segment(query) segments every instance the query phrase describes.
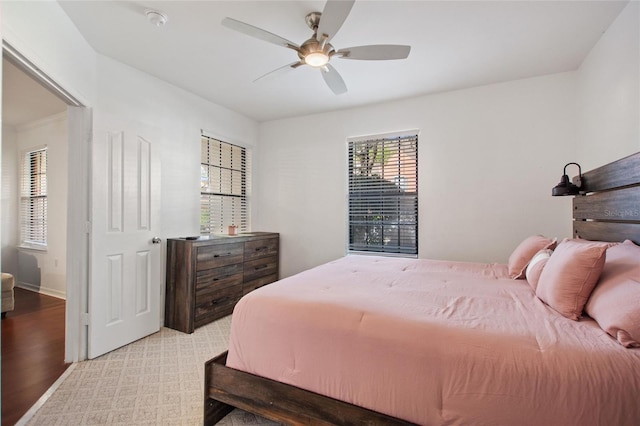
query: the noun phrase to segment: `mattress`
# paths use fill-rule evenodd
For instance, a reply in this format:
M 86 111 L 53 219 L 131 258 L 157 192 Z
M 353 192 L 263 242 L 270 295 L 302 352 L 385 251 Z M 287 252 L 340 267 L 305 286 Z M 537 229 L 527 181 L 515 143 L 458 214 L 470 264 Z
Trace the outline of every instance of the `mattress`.
M 282 280 L 248 294 L 237 304 L 233 314 L 227 366 L 288 384 L 419 424 L 532 425 L 640 424 L 640 349 L 628 349 L 621 346 L 589 318 L 572 322 L 539 301 L 525 280 L 508 279 L 506 265 L 453 262 L 351 255 Z

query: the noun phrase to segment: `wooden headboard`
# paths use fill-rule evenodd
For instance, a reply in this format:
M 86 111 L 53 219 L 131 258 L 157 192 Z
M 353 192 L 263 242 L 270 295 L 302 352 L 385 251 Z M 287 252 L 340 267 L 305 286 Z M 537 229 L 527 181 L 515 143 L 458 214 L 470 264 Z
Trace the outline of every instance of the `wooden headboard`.
M 622 159 L 613 162 L 583 174 L 582 179 L 581 195 L 574 197 L 573 204 L 573 230 L 574 236 L 590 240 L 615 241 L 621 241 L 629 239 L 640 245 L 640 151 Z

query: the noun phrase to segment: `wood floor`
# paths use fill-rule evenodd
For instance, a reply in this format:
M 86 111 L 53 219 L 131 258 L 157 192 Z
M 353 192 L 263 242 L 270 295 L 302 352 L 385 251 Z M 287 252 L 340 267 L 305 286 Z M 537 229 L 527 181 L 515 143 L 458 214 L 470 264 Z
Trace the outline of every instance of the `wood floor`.
M 65 301 L 60 299 L 21 289 L 15 288 L 15 310 L 7 313 L 6 319 L 2 320 L 2 356 L 1 360 L 2 426 L 14 425 L 49 388 L 68 367 L 64 362 L 65 326 Z

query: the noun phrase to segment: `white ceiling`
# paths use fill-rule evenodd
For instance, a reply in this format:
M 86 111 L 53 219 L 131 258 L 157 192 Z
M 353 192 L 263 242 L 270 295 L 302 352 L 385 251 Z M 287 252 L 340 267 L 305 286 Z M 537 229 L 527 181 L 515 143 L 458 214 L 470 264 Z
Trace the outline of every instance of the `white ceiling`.
M 310 12 L 323 10 L 325 1 L 59 1 L 60 5 L 97 52 L 115 59 L 258 121 L 263 121 L 338 109 L 577 69 L 586 55 L 628 2 L 620 1 L 357 1 L 344 25 L 331 42 L 336 49 L 367 44 L 407 44 L 413 47 L 409 59 L 394 61 L 352 61 L 335 58 L 331 62 L 342 76 L 349 90 L 345 95 L 336 96 L 328 89 L 318 71 L 305 66 L 276 77 L 253 83 L 254 79 L 272 70 L 297 60 L 296 52 L 233 31 L 221 25 L 221 20 L 228 16 L 264 29 L 299 44 L 312 35 L 303 18 Z M 148 7 L 164 11 L 170 17 L 167 24 L 159 29 L 147 22 L 144 12 Z
M 67 105 L 62 101 L 34 80 L 5 59 L 3 59 L 2 68 L 2 120 L 3 124 L 11 126 L 18 126 L 36 121 L 40 119 L 66 111 Z

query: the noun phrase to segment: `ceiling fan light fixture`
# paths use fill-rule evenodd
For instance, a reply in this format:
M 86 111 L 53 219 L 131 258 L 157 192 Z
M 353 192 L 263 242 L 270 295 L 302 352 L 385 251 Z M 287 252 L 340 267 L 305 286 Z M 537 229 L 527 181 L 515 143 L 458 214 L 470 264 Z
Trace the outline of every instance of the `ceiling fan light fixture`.
M 162 27 L 168 20 L 168 16 L 164 13 L 157 10 L 148 9 L 144 11 L 149 22 L 153 25 L 157 27 Z
M 307 54 L 304 58 L 305 63 L 313 67 L 320 68 L 325 66 L 329 61 L 329 56 L 323 52 L 314 52 Z
M 411 47 L 403 45 L 395 45 L 387 44 L 356 46 L 336 51 L 330 42 L 346 20 L 356 0 L 327 0 L 323 12 L 311 12 L 305 17 L 305 21 L 314 34 L 299 45 L 270 32 L 254 26 L 228 17 L 223 19 L 221 24 L 231 29 L 261 40 L 293 50 L 297 53 L 299 60 L 279 68 L 256 79 L 256 81 L 282 70 L 294 69 L 304 65 L 308 65 L 319 70 L 327 86 L 337 95 L 347 92 L 346 84 L 336 69 L 329 63 L 332 58 L 337 55 L 338 59 L 365 60 L 385 60 L 404 59 L 408 57 Z

